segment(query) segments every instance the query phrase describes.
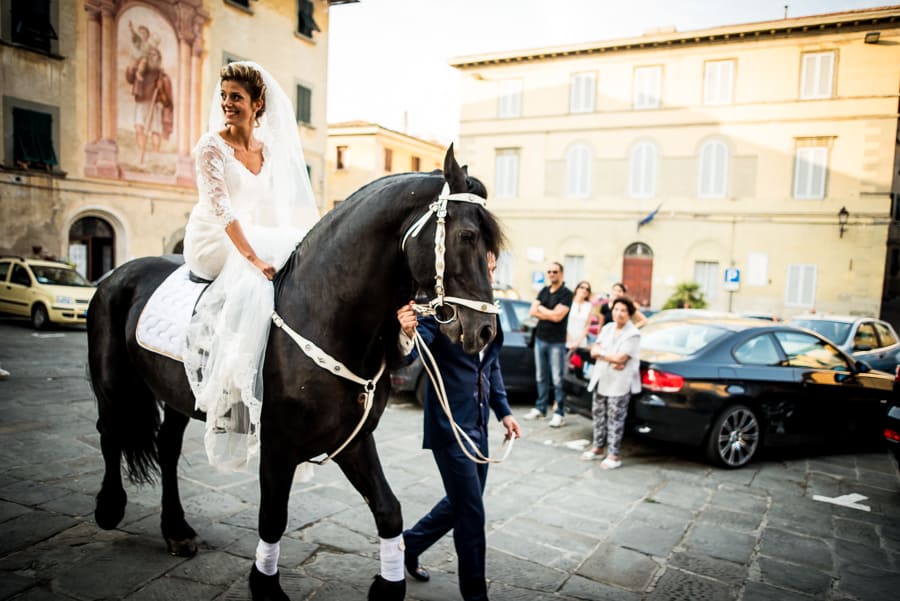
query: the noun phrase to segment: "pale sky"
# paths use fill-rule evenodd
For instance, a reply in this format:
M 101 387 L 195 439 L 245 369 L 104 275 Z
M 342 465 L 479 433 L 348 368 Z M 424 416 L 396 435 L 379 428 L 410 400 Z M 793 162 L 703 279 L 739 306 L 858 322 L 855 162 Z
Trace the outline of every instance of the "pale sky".
M 674 26 L 680 31 L 783 18 L 786 4 L 789 17 L 891 5 L 893 0 L 552 0 L 362 0 L 358 3 L 330 7 L 329 38 L 328 123 L 355 120 L 369 121 L 403 132 L 406 113 L 407 133 L 446 145 L 457 139 L 459 127 L 459 72 L 447 64 L 451 58 L 479 53 L 514 50 L 638 36 L 649 29 Z

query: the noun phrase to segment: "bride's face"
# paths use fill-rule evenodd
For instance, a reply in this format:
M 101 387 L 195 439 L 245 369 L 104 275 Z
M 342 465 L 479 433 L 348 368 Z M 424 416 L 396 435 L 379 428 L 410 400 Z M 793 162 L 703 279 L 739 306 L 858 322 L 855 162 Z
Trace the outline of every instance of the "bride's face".
M 239 82 L 227 80 L 221 83 L 221 105 L 224 113 L 226 125 L 230 125 L 242 127 L 248 127 L 252 126 L 256 112 L 263 105 L 261 100 L 253 102 L 248 92 Z

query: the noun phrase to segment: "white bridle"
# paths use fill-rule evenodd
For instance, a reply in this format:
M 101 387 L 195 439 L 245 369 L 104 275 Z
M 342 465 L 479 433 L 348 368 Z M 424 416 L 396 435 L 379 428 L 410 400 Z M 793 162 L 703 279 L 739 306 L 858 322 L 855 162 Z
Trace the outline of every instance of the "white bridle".
M 445 182 L 443 188 L 436 201 L 429 205 L 428 211 L 408 228 L 401 241 L 401 250 L 405 251 L 405 247 L 409 238 L 415 238 L 421 231 L 430 219 L 432 215 L 436 215 L 437 223 L 435 233 L 435 298 L 425 304 L 415 304 L 414 309 L 421 315 L 431 315 L 440 323 L 448 323 L 456 319 L 456 305 L 461 305 L 479 312 L 495 314 L 499 313 L 499 309 L 490 301 L 471 300 L 453 296 L 446 296 L 444 285 L 445 254 L 446 248 L 445 244 L 447 207 L 448 201 L 467 202 L 486 208 L 486 200 L 478 195 L 470 193 L 450 193 L 449 184 Z M 439 319 L 436 313 L 436 308 L 445 305 L 449 306 L 452 310 L 451 316 L 444 320 Z
M 449 193 L 449 186 L 446 182 L 436 201 L 429 206 L 429 210 L 408 229 L 401 242 L 401 248 L 404 252 L 408 238 L 417 236 L 434 213 L 438 218 L 435 236 L 435 284 L 436 298 L 424 305 L 417 304 L 412 308 L 422 315 L 433 315 L 440 323 L 448 323 L 456 318 L 456 305 L 462 305 L 479 312 L 498 314 L 500 309 L 489 301 L 477 301 L 444 295 L 444 267 L 447 203 L 451 201 L 470 202 L 486 208 L 486 199 L 471 193 Z M 357 398 L 363 409 L 361 417 L 351 434 L 336 450 L 329 454 L 324 453 L 307 461 L 321 465 L 333 458 L 347 446 L 362 428 L 372 408 L 376 385 L 385 370 L 384 358 L 376 375 L 370 379 L 361 378 L 341 363 L 333 358 L 315 344 L 291 328 L 274 310 L 271 317 L 275 326 L 284 331 L 305 354 L 317 365 L 334 375 L 361 385 L 364 391 Z M 435 374 L 426 366 L 439 397 L 442 407 L 453 425 L 458 444 L 470 459 L 479 463 L 495 462 L 481 453 L 477 446 L 455 422 L 452 416 L 439 372 L 433 358 L 417 332 L 416 341 L 425 366 L 427 355 L 431 360 Z M 436 308 L 445 305 L 452 307 L 452 315 L 445 321 L 441 322 L 436 314 Z M 460 431 L 474 452 L 475 456 L 466 449 L 460 437 Z M 508 455 L 511 448 L 511 440 L 510 444 L 504 456 Z

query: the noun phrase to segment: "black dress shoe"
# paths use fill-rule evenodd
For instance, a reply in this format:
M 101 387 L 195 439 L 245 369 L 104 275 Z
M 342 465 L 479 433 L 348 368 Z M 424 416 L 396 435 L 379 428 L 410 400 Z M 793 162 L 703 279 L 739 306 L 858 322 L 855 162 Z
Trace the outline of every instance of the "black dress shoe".
M 418 563 L 418 557 L 407 557 L 405 560 L 405 566 L 409 574 L 415 579 L 421 582 L 426 582 L 430 580 L 430 575 L 427 569 Z

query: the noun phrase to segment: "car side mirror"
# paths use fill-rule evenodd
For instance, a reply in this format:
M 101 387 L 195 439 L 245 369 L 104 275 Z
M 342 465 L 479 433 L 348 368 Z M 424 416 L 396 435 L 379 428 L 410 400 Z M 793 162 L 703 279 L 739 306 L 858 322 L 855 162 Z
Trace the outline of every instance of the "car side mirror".
M 855 370 L 856 373 L 866 373 L 872 371 L 872 367 L 864 360 L 860 359 L 856 359 Z

